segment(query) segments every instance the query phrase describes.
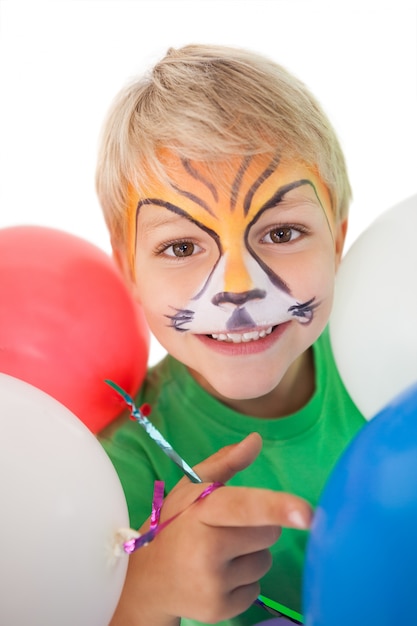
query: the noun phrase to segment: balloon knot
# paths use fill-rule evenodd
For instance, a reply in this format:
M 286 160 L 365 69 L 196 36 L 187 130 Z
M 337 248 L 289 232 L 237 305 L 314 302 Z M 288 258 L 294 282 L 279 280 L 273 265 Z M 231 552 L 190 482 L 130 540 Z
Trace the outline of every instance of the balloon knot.
M 113 547 L 113 556 L 118 557 L 130 552 L 125 547 L 140 537 L 140 533 L 130 528 L 121 528 L 116 531 L 114 538 Z

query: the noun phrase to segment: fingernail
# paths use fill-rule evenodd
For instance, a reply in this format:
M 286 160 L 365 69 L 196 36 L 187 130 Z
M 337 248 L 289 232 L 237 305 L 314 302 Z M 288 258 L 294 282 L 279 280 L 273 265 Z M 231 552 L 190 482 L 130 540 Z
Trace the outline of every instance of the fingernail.
M 307 519 L 305 515 L 304 515 L 298 510 L 294 510 L 288 513 L 288 518 L 292 526 L 296 528 L 305 530 L 309 528 L 310 524 L 310 518 Z

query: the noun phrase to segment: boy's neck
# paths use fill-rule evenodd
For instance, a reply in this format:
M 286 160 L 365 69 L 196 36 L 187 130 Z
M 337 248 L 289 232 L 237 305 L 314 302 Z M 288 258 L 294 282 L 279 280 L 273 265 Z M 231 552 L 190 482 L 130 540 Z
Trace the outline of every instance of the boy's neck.
M 264 418 L 278 418 L 288 416 L 296 412 L 305 406 L 312 396 L 315 389 L 315 381 L 313 352 L 311 348 L 305 352 L 292 364 L 279 384 L 270 393 L 258 398 L 240 400 L 223 397 L 212 388 L 207 388 L 207 381 L 203 385 L 206 390 L 228 407 L 242 414 Z M 190 371 L 194 378 L 201 384 L 199 377 L 195 372 Z

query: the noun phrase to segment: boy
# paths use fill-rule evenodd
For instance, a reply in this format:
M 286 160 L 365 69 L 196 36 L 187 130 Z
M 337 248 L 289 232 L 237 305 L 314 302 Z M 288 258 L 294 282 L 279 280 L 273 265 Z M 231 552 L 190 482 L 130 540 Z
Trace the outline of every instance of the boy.
M 193 45 L 169 51 L 149 75 L 131 84 L 117 97 L 104 128 L 97 172 L 97 189 L 112 240 L 113 252 L 137 300 L 141 302 L 151 330 L 170 355 L 150 371 L 136 401 L 150 404 L 154 424 L 204 481 L 229 483 L 196 504 L 191 504 L 207 485 L 192 484 L 135 423 L 123 417 L 102 440 L 124 486 L 133 527 L 148 528 L 154 480 L 164 480 L 167 496 L 162 509 L 162 520 L 182 512 L 152 543 L 130 556 L 127 580 L 112 624 L 167 626 L 212 623 L 247 625 L 266 619 L 267 614 L 253 603 L 260 593 L 300 612 L 301 580 L 307 527 L 325 481 L 340 453 L 365 421 L 347 395 L 333 362 L 326 326 L 331 309 L 334 281 L 345 239 L 350 189 L 341 148 L 328 120 L 305 86 L 276 64 L 253 53 L 229 48 Z

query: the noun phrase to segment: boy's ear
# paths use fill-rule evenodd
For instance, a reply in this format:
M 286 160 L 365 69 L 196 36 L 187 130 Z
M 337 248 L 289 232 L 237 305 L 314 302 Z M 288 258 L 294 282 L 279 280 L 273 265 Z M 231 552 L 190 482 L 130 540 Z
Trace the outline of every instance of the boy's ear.
M 112 255 L 115 262 L 122 275 L 123 278 L 130 291 L 135 299 L 138 300 L 137 288 L 136 287 L 136 282 L 132 273 L 132 270 L 126 256 L 117 246 L 113 246 L 112 251 Z
M 343 221 L 339 222 L 336 227 L 335 236 L 335 266 L 337 270 L 341 261 L 344 247 L 348 224 L 348 220 L 344 219 Z

